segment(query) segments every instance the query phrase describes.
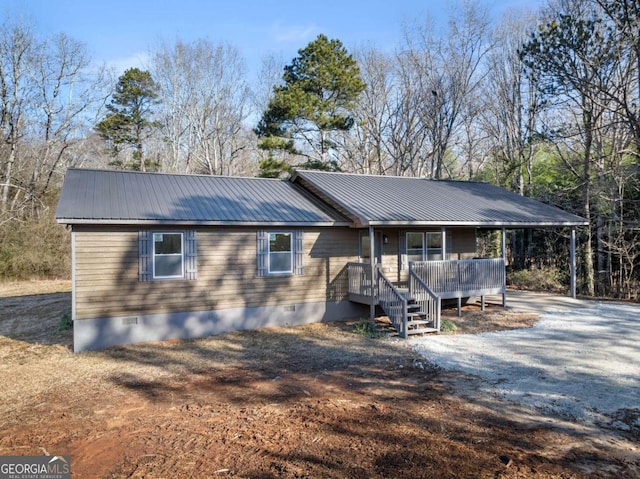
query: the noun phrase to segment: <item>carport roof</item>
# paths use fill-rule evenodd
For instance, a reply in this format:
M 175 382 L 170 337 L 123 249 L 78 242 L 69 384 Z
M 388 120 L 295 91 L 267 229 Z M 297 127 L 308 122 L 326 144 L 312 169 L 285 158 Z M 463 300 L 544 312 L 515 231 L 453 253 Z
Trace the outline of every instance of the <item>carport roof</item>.
M 291 181 L 302 186 L 354 221 L 357 226 L 448 226 L 505 227 L 514 228 L 577 226 L 589 224 L 585 219 L 558 208 L 508 191 L 496 186 L 479 182 L 430 180 L 417 178 L 322 172 L 300 170 L 292 176 Z

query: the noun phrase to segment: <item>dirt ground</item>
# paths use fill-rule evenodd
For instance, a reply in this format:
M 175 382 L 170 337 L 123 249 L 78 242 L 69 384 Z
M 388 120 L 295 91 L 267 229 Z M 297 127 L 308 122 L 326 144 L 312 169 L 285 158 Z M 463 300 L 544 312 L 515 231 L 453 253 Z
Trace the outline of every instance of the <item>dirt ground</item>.
M 61 320 L 70 310 L 69 283 L 57 283 L 0 285 L 0 455 L 70 455 L 74 478 L 168 477 L 331 478 L 640 478 L 640 438 L 622 436 L 619 432 L 567 424 L 561 418 L 538 417 L 518 406 L 473 393 L 477 379 L 432 368 L 402 341 L 390 335 L 379 338 L 356 333 L 355 323 L 322 324 L 229 334 L 192 341 L 168 341 L 73 355 L 69 349 L 72 335 Z M 509 314 L 491 306 L 484 314 L 476 307 L 466 307 L 461 320 L 451 311 L 445 316 L 457 325 L 456 334 L 533 325 L 536 315 Z M 454 383 L 465 382 L 470 393 L 461 398 L 452 392 Z

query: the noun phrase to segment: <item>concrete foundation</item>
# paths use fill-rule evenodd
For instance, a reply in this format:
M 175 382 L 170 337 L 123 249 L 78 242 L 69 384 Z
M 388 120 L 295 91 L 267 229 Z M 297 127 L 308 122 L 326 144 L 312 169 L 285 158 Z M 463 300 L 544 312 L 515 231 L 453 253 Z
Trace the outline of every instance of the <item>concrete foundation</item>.
M 130 315 L 125 317 L 114 317 L 74 320 L 74 351 L 77 352 L 127 344 L 170 339 L 184 339 L 204 337 L 239 330 L 251 330 L 269 327 L 283 327 L 309 323 L 343 320 L 367 316 L 369 307 L 347 301 L 338 302 L 303 303 L 252 308 L 239 308 L 222 310 Z

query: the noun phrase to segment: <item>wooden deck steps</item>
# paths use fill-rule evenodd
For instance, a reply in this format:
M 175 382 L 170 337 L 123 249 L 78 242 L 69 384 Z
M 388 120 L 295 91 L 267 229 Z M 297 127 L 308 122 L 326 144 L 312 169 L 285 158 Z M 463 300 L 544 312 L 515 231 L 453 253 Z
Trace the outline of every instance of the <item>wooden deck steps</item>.
M 401 291 L 407 300 L 407 335 L 412 335 L 428 333 L 437 333 L 438 329 L 434 327 L 433 321 L 427 319 L 427 314 L 419 309 L 421 309 L 420 304 L 417 304 L 414 298 L 408 296 L 408 291 Z M 431 327 L 426 326 L 431 324 Z

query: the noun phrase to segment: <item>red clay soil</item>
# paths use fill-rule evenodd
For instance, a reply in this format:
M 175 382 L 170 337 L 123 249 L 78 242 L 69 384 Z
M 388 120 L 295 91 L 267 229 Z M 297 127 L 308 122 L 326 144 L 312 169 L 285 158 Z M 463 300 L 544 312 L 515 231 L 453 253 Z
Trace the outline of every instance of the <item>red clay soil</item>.
M 572 478 L 640 477 L 638 437 L 613 436 L 611 431 L 560 427 L 560 422 L 520 411 L 516 406 L 477 394 L 464 398 L 454 393 L 453 383 L 467 382 L 471 391 L 478 387 L 474 379 L 436 370 L 417 357 L 403 341 L 386 338 L 375 340 L 353 332 L 353 324 L 319 325 L 238 333 L 195 341 L 178 341 L 132 346 L 76 355 L 67 351 L 68 333 L 58 333 L 53 344 L 35 344 L 15 329 L 0 332 L 0 455 L 70 455 L 73 478 L 169 477 L 316 478 Z M 0 299 L 0 311 L 7 311 L 13 303 Z

